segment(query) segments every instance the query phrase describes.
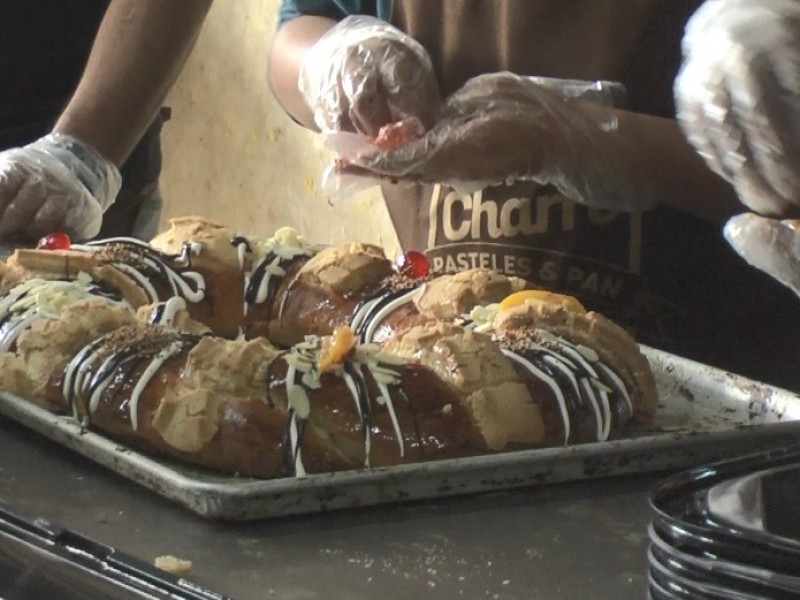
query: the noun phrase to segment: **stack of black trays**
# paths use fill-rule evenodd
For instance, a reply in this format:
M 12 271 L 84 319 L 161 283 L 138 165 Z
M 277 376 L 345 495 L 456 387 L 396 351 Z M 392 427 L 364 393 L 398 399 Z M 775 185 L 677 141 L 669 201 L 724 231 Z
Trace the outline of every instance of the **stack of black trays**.
M 745 457 L 694 469 L 671 477 L 652 490 L 650 499 L 655 515 L 649 529 L 649 598 L 653 600 L 681 599 L 702 600 L 800 599 L 800 448 L 793 447 Z

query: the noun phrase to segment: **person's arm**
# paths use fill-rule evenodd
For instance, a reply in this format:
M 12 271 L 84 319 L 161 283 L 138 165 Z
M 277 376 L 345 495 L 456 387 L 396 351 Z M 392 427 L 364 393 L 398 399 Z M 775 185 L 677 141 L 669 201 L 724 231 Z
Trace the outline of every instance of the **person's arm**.
M 655 201 L 689 213 L 714 223 L 724 223 L 726 219 L 742 210 L 735 191 L 729 183 L 709 169 L 701 156 L 697 154 L 687 141 L 676 121 L 669 119 L 621 111 L 618 113 L 619 123 L 619 132 L 627 146 L 636 149 L 634 160 L 630 163 L 627 176 L 643 190 L 651 190 L 655 195 Z
M 682 42 L 683 64 L 674 86 L 678 119 L 687 138 L 712 170 L 731 183 L 741 203 L 754 212 L 733 216 L 724 227 L 725 237 L 735 251 L 749 263 L 800 294 L 800 232 L 797 219 L 800 212 L 800 86 L 800 3 L 796 0 L 707 0 L 688 22 Z
M 25 146 L 0 152 L 0 239 L 33 240 L 57 229 L 77 239 L 88 239 L 98 234 L 104 212 L 115 200 L 121 186 L 119 168 L 146 130 L 181 70 L 198 34 L 212 0 L 112 0 L 99 29 L 86 68 L 75 93 L 51 133 Z
M 55 125 L 54 132 L 72 136 L 88 144 L 119 166 L 124 161 L 152 120 L 178 76 L 195 42 L 212 0 L 112 0 L 97 34 L 85 71 L 73 96 Z
M 737 211 L 737 197 L 732 187 L 709 169 L 690 145 L 674 120 L 621 111 L 616 111 L 617 130 L 599 135 L 595 153 L 580 149 L 580 160 L 590 164 L 585 170 L 607 180 L 582 186 L 587 191 L 619 180 L 629 192 L 624 202 L 627 208 L 660 202 L 719 224 Z M 413 148 L 366 158 L 364 163 L 356 165 L 392 176 L 410 175 L 444 180 L 475 179 L 491 179 L 501 175 L 511 176 L 525 171 L 528 166 L 535 170 L 537 165 L 511 164 L 524 155 L 521 146 L 526 143 L 521 133 L 526 125 L 530 125 L 532 147 L 545 143 L 536 116 L 499 114 L 497 131 L 492 132 L 489 127 L 478 133 L 464 129 L 445 133 L 433 144 L 420 140 L 418 156 Z M 312 111 L 298 87 L 298 76 L 303 60 L 312 47 L 336 22 L 322 17 L 302 16 L 284 23 L 276 35 L 270 57 L 270 82 L 277 98 L 291 116 L 306 127 L 316 129 Z M 590 110 L 583 121 L 596 124 L 609 119 L 608 108 L 598 108 L 604 113 L 595 117 Z M 489 88 L 486 102 L 496 104 L 497 94 Z M 534 150 L 532 162 L 536 163 L 547 150 Z M 485 150 L 496 142 L 497 148 L 489 153 L 476 150 L 476 143 Z M 466 101 L 476 105 L 478 113 L 486 114 L 474 97 Z M 436 146 L 441 156 L 431 158 L 430 146 Z M 569 132 L 565 129 L 546 133 L 545 137 Z M 603 156 L 604 152 L 626 154 L 622 156 Z M 569 161 L 569 148 L 560 159 Z M 494 166 L 487 158 L 487 153 L 494 157 Z M 504 164 L 503 155 L 513 153 Z M 478 173 L 473 167 L 488 170 Z M 539 108 L 532 105 L 531 113 Z
M 286 112 L 299 123 L 312 130 L 316 130 L 313 113 L 299 89 L 298 80 L 301 64 L 309 49 L 329 30 L 336 25 L 336 21 L 324 17 L 310 16 L 301 16 L 285 23 L 278 30 L 274 38 L 269 57 L 269 80 L 273 93 Z

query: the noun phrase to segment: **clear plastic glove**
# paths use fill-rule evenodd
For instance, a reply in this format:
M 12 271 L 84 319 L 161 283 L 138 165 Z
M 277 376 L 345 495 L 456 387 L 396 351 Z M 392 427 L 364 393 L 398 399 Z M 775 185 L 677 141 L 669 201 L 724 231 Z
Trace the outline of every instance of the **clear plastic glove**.
M 103 213 L 114 201 L 121 186 L 121 177 L 118 168 L 89 146 L 67 135 L 51 134 L 29 145 L 0 152 L 0 239 L 34 240 L 53 231 L 62 231 L 78 240 L 91 238 L 99 232 Z
M 391 178 L 439 182 L 462 189 L 505 180 L 530 180 L 553 185 L 573 200 L 592 206 L 620 210 L 639 211 L 651 206 L 653 194 L 631 185 L 626 174 L 627 165 L 634 154 L 624 144 L 617 133 L 616 114 L 602 98 L 607 92 L 600 82 L 575 82 L 521 77 L 511 73 L 502 72 L 475 77 L 446 100 L 435 126 L 419 139 L 389 150 L 375 149 L 345 157 L 350 164 L 344 170 L 369 172 Z
M 688 138 L 712 169 L 730 182 L 735 188 L 741 201 L 753 211 L 776 216 L 797 213 L 800 206 L 800 4 L 795 0 L 709 0 L 699 9 L 688 23 L 683 41 L 684 64 L 674 86 L 679 120 Z
M 782 221 L 764 217 L 751 213 L 746 213 L 730 218 L 724 229 L 724 235 L 730 244 L 748 263 L 766 273 L 790 288 L 800 297 L 800 221 L 790 220 Z
M 432 123 L 440 103 L 438 87 L 430 58 L 424 48 L 412 38 L 385 22 L 368 16 L 351 16 L 340 22 L 326 33 L 308 52 L 301 66 L 297 84 L 307 103 L 313 110 L 315 122 L 323 133 L 346 131 L 374 137 L 383 125 L 411 116 L 417 117 L 425 123 Z

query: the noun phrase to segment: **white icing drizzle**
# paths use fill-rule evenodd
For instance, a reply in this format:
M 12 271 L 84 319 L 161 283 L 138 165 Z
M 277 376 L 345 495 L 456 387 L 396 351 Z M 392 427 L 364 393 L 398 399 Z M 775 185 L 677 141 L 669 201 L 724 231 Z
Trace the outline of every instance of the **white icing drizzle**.
M 109 376 L 99 383 L 93 391 L 89 399 L 88 408 L 89 413 L 92 414 L 96 411 L 100 404 L 101 399 L 104 392 L 114 379 L 113 377 Z M 96 374 L 102 373 L 108 366 L 118 359 L 113 353 L 95 369 L 92 370 Z M 81 375 L 80 385 L 80 389 L 84 389 L 84 377 L 89 375 L 89 373 L 85 373 Z
M 243 275 L 243 317 L 247 316 L 249 309 L 249 303 L 247 300 L 247 291 L 249 287 L 251 278 L 251 272 L 245 270 L 245 260 L 247 253 L 252 252 L 252 249 L 249 240 L 243 236 L 237 235 L 232 238 L 230 243 L 235 247 L 236 251 L 239 270 Z
M 291 453 L 294 460 L 295 474 L 298 477 L 304 477 L 306 473 L 302 459 L 302 452 L 299 445 L 300 441 L 297 422 L 298 417 L 305 420 L 308 416 L 310 411 L 310 404 L 307 396 L 301 386 L 296 383 L 296 376 L 297 368 L 294 364 L 287 362 L 286 386 L 287 396 L 287 403 L 291 412 L 291 416 L 289 426 L 289 437 Z
M 146 253 L 162 254 L 150 244 L 138 238 L 122 236 L 115 236 L 117 237 L 106 238 L 89 242 L 85 244 L 72 244 L 69 249 L 88 252 L 89 251 L 96 251 L 98 248 L 115 244 L 119 244 L 137 247 Z M 203 247 L 202 242 L 192 241 L 188 241 L 183 244 L 181 253 L 175 257 L 175 262 L 187 266 L 190 264 L 192 254 L 197 255 L 201 254 Z
M 568 366 L 569 362 L 560 358 L 556 354 L 548 352 L 542 359 L 550 366 L 556 368 L 563 374 L 567 376 L 578 398 L 584 397 L 590 401 L 591 407 L 596 419 L 597 437 L 598 441 L 605 441 L 608 436 L 608 432 L 610 428 L 611 418 L 610 410 L 605 409 L 608 405 L 608 400 L 606 396 L 605 407 L 602 403 L 602 399 L 594 392 L 599 392 L 586 377 L 582 377 L 579 381 Z
M 136 358 L 135 354 L 128 358 L 119 359 L 119 353 L 113 352 L 97 365 L 104 353 L 106 336 L 82 348 L 67 365 L 62 386 L 62 393 L 65 399 L 72 404 L 73 414 L 77 417 L 76 401 L 82 392 L 94 386 L 87 407 L 87 418 L 99 408 L 103 393 L 113 381 L 121 366 L 127 362 Z M 129 398 L 129 411 L 131 426 L 134 431 L 138 429 L 138 403 L 144 389 L 166 360 L 178 354 L 185 346 L 185 340 L 176 340 L 168 344 L 152 357 L 136 382 Z M 118 361 L 120 362 L 112 369 L 107 367 Z M 102 380 L 96 380 L 100 374 L 104 374 Z
M 65 369 L 65 373 L 62 385 L 62 396 L 72 405 L 73 415 L 77 418 L 77 408 L 76 403 L 72 401 L 84 387 L 86 377 L 90 376 L 94 364 L 99 358 L 95 351 L 102 345 L 104 340 L 101 338 L 85 346 L 74 356 Z
M 558 338 L 561 349 L 567 356 L 574 359 L 579 364 L 593 377 L 597 378 L 599 377 L 596 371 L 574 347 L 562 338 Z
M 577 351 L 585 358 L 590 362 L 594 363 L 599 362 L 600 358 L 596 350 L 590 347 L 580 344 L 574 346 Z
M 621 378 L 611 369 L 601 361 L 599 356 L 595 350 L 587 346 L 574 344 L 559 336 L 553 336 L 557 342 L 567 355 L 575 359 L 593 378 L 591 382 L 602 384 L 602 380 L 596 369 L 600 370 L 605 376 L 612 380 L 618 389 L 618 393 L 626 403 L 629 416 L 633 414 L 633 406 L 631 396 Z M 604 416 L 603 436 L 599 440 L 604 441 L 608 439 L 612 422 L 612 413 L 610 405 L 610 401 L 607 390 L 594 385 L 594 389 L 598 392 L 601 406 L 595 410 Z
M 563 393 L 558 384 L 555 380 L 534 365 L 528 360 L 513 351 L 503 348 L 502 351 L 506 356 L 519 363 L 548 385 L 553 391 L 555 395 L 561 411 L 565 433 L 564 446 L 568 444 L 571 432 L 569 415 L 565 399 Z
M 142 262 L 157 273 L 165 275 L 173 295 L 181 294 L 187 301 L 195 303 L 202 301 L 205 296 L 206 283 L 202 275 L 194 271 L 186 270 L 179 272 L 162 259 L 167 257 L 147 243 L 135 238 L 121 237 L 114 237 L 83 244 L 73 244 L 70 249 L 82 251 L 95 252 L 103 247 L 117 243 L 136 247 L 142 250 L 142 254 L 137 256 Z M 151 304 L 161 300 L 150 282 L 147 275 L 134 266 L 114 259 L 111 264 L 130 275 L 149 297 Z M 199 255 L 204 247 L 201 242 L 188 242 L 183 245 L 182 252 L 178 255 L 172 257 L 176 264 L 186 267 L 190 266 L 192 254 Z
M 7 350 L 11 348 L 21 333 L 40 318 L 57 319 L 64 306 L 89 297 L 104 298 L 93 284 L 88 274 L 80 272 L 75 280 L 68 281 L 33 278 L 13 287 L 0 298 L 0 323 L 2 327 L 0 335 L 0 350 Z M 114 300 L 105 298 L 109 303 Z
M 131 425 L 132 429 L 136 431 L 138 427 L 138 405 L 141 394 L 147 385 L 160 367 L 171 357 L 179 353 L 183 347 L 183 343 L 179 341 L 171 343 L 154 357 L 147 366 L 139 378 L 130 396 L 129 405 Z
M 13 321 L 12 325 L 5 331 L 0 339 L 0 350 L 6 351 L 15 343 L 21 333 L 35 321 L 43 316 L 33 310 L 29 310 Z
M 413 288 L 392 301 L 388 302 L 374 314 L 370 315 L 377 304 L 384 302 L 384 298 L 379 297 L 369 301 L 357 310 L 351 322 L 351 327 L 356 331 L 363 330 L 360 341 L 364 343 L 371 343 L 376 330 L 387 316 L 405 304 L 411 303 L 413 298 L 417 292 L 417 288 Z
M 163 272 L 167 277 L 167 282 L 170 286 L 173 295 L 180 294 L 189 301 L 195 303 L 202 301 L 205 296 L 205 280 L 202 275 L 196 272 L 190 271 L 177 272 L 160 259 L 146 254 L 143 258 L 143 262 L 152 268 L 157 272 Z M 188 282 L 194 282 L 194 287 L 190 286 Z
M 364 424 L 368 423 L 365 419 L 359 399 L 358 389 L 351 375 L 347 372 L 343 372 L 342 375 L 347 386 L 355 403 L 359 418 Z M 371 441 L 371 431 L 369 427 L 365 425 L 364 429 L 365 441 L 365 461 L 364 466 L 368 469 L 370 465 Z
M 599 400 L 594 393 L 593 388 L 588 379 L 581 377 L 580 384 L 584 392 L 591 400 L 590 404 L 594 413 L 596 422 L 596 434 L 598 441 L 605 441 L 608 436 L 603 434 L 607 429 L 606 423 L 610 424 L 611 416 L 609 413 L 605 419 L 604 414 Z
M 385 383 L 379 383 L 379 388 L 382 395 L 377 398 L 378 403 L 386 406 L 389 413 L 398 443 L 400 456 L 404 456 L 404 441 L 395 410 L 394 405 L 391 399 L 390 391 Z
M 206 287 L 205 280 L 201 274 L 194 272 L 184 272 L 181 276 L 170 270 L 169 273 L 172 281 L 181 288 L 181 292 L 186 299 L 196 303 L 202 301 L 205 296 Z M 187 280 L 193 281 L 196 287 L 193 289 L 188 285 Z
M 603 409 L 603 413 L 607 416 L 604 429 L 603 430 L 603 435 L 600 439 L 604 441 L 609 439 L 612 422 L 612 417 L 613 419 L 608 393 L 603 390 L 599 390 L 599 393 Z
M 385 407 L 390 417 L 401 456 L 405 455 L 404 437 L 400 427 L 391 393 L 390 386 L 399 386 L 401 379 L 400 374 L 389 366 L 402 364 L 406 362 L 397 357 L 389 357 L 379 352 L 375 344 L 367 344 L 357 347 L 352 360 L 347 362 L 356 368 L 346 369 L 342 364 L 327 374 L 342 378 L 355 404 L 356 410 L 363 425 L 365 444 L 365 468 L 370 466 L 371 443 L 369 395 L 364 396 L 361 390 L 367 390 L 367 384 L 360 369 L 366 369 L 375 381 L 381 394 L 374 401 Z M 321 339 L 315 336 L 307 336 L 305 341 L 296 345 L 283 357 L 287 365 L 285 385 L 288 405 L 293 411 L 293 416 L 303 419 L 308 417 L 313 407 L 304 388 L 317 389 L 321 387 L 320 374 L 316 368 Z M 292 443 L 291 451 L 295 456 L 297 449 L 296 444 Z M 361 378 L 360 384 L 355 381 L 354 376 Z M 298 373 L 302 373 L 302 377 L 298 378 Z
M 629 418 L 633 413 L 633 405 L 631 396 L 619 375 L 601 361 L 596 351 L 588 346 L 574 344 L 568 340 L 545 330 L 537 330 L 538 338 L 548 346 L 535 343 L 528 345 L 525 350 L 540 353 L 542 361 L 551 369 L 555 369 L 567 379 L 578 400 L 582 402 L 588 402 L 595 417 L 596 425 L 596 436 L 598 441 L 608 441 L 614 421 L 614 412 L 611 406 L 611 394 L 625 402 L 625 412 Z M 569 414 L 565 413 L 564 419 L 569 420 Z M 559 403 L 563 410 L 567 405 Z M 604 378 L 614 389 L 604 382 Z M 536 365 L 528 361 L 532 367 Z
M 299 436 L 297 422 L 297 415 L 293 413 L 291 419 L 289 432 L 290 440 L 295 466 L 295 476 L 303 478 L 307 475 L 302 459 L 302 451 L 299 445 Z
M 244 269 L 244 261 L 248 246 L 248 243 L 245 241 L 241 241 L 236 244 L 237 257 L 240 271 Z
M 378 298 L 374 298 L 366 302 L 356 311 L 351 320 L 350 325 L 354 331 L 358 331 L 362 326 L 363 321 L 367 318 L 367 316 L 379 302 L 383 299 L 379 297 Z
M 282 261 L 281 257 L 276 255 L 272 261 L 265 267 L 265 276 L 261 278 L 259 283 L 253 304 L 262 304 L 267 298 L 270 285 L 273 277 L 281 278 L 287 273 L 280 265 Z
M 160 299 L 155 287 L 151 283 L 148 277 L 133 266 L 123 263 L 115 263 L 115 267 L 131 276 L 139 287 L 144 290 L 150 303 L 157 303 Z
M 618 389 L 618 392 L 623 398 L 626 401 L 628 416 L 632 416 L 634 411 L 633 408 L 633 403 L 630 395 L 622 379 L 611 369 L 602 363 L 598 363 L 598 366 L 608 378 L 612 380 Z
M 242 295 L 243 301 L 243 317 L 247 316 L 249 312 L 249 308 L 250 304 L 246 298 L 246 293 Z M 249 272 L 245 272 L 243 276 L 244 288 L 245 292 L 249 287 L 251 279 L 251 275 Z
M 308 243 L 296 230 L 290 227 L 285 227 L 277 230 L 273 237 L 264 239 L 249 239 L 238 236 L 233 240 L 238 240 L 237 251 L 239 257 L 240 269 L 244 269 L 244 256 L 248 250 L 253 253 L 254 258 L 249 271 L 245 273 L 244 282 L 245 316 L 250 304 L 259 304 L 265 302 L 269 297 L 269 293 L 276 280 L 280 279 L 286 275 L 285 264 L 300 256 L 313 256 L 321 250 L 323 246 Z M 249 293 L 254 281 L 257 287 L 254 295 Z M 281 310 L 284 305 L 281 301 Z
M 154 307 L 149 323 L 170 327 L 174 325 L 175 318 L 179 312 L 186 309 L 186 303 L 184 299 L 178 296 L 173 296 L 165 302 L 159 303 Z
M 181 255 L 177 260 L 186 266 L 190 264 L 192 254 L 196 255 L 200 255 L 204 247 L 202 243 L 194 241 L 190 241 L 183 245 L 183 249 Z
M 306 371 L 302 368 L 299 369 L 291 364 L 289 364 L 286 377 L 287 393 L 287 403 L 289 407 L 296 415 L 302 419 L 307 419 L 311 411 L 310 401 L 302 385 L 303 379 L 301 377 L 301 384 L 297 383 L 296 374 L 298 370 L 304 373 L 304 376 L 312 374 L 312 371 Z
M 548 353 L 543 357 L 543 361 L 547 363 L 549 366 L 557 369 L 568 378 L 576 395 L 580 396 L 580 389 L 578 381 L 573 372 L 567 365 L 556 356 Z
M 360 419 L 363 419 L 362 409 L 360 404 L 358 401 L 358 393 L 356 385 L 351 375 L 343 370 L 342 377 L 351 394 L 351 397 L 355 400 L 355 404 L 358 415 Z

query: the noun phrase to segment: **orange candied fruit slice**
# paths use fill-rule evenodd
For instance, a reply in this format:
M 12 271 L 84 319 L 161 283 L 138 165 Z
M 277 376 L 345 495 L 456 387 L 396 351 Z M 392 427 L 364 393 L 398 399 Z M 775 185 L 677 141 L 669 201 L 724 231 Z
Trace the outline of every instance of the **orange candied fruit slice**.
M 544 290 L 523 290 L 511 294 L 503 299 L 499 305 L 500 311 L 530 303 L 544 302 L 559 305 L 571 312 L 582 313 L 586 313 L 585 307 L 574 297 Z
M 344 362 L 348 355 L 356 344 L 356 338 L 352 329 L 348 326 L 342 326 L 335 329 L 331 336 L 327 336 L 322 339 L 320 351 L 318 357 L 318 372 L 324 372 L 332 370 L 338 365 Z

